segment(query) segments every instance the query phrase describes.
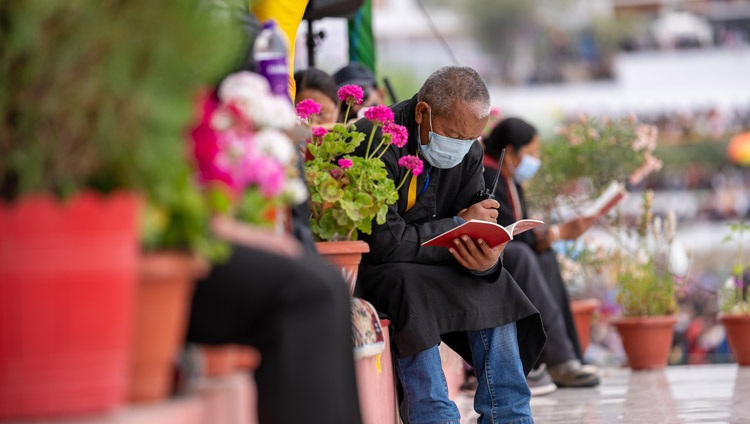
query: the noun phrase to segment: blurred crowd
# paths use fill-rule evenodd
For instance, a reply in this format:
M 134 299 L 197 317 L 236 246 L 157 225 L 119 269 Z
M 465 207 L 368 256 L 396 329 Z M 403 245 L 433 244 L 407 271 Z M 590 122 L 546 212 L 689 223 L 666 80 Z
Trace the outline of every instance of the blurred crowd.
M 657 112 L 639 113 L 639 119 L 644 122 L 658 126 L 661 141 L 667 142 L 681 142 L 687 140 L 704 140 L 709 139 L 720 140 L 737 133 L 750 130 L 750 102 L 744 106 L 738 106 L 724 110 L 714 106 L 701 107 L 690 110 L 665 110 Z

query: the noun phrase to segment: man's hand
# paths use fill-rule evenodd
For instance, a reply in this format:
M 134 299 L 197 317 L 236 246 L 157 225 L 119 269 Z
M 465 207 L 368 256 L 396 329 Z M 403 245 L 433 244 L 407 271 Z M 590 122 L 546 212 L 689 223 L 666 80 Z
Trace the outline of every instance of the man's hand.
M 458 216 L 467 221 L 473 219 L 491 222 L 497 222 L 499 203 L 494 199 L 486 199 L 482 201 L 474 204 L 467 208 L 460 211 L 457 215 Z
M 479 272 L 484 272 L 490 270 L 498 262 L 499 258 L 507 243 L 502 244 L 491 249 L 482 238 L 476 240 L 476 241 L 465 235 L 461 237 L 454 239 L 453 243 L 455 247 L 449 249 L 449 251 L 459 263 L 467 269 Z

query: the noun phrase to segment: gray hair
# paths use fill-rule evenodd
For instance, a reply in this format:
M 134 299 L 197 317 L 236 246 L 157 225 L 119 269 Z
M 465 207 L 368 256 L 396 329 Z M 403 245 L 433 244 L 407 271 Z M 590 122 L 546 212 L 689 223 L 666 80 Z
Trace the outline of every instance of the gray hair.
M 477 118 L 482 119 L 489 115 L 490 105 L 490 98 L 486 84 L 477 71 L 469 67 L 461 66 L 445 66 L 432 73 L 426 80 L 417 95 L 417 100 L 427 102 L 431 107 L 434 114 L 445 116 L 450 114 L 453 104 L 457 101 L 463 101 L 472 108 Z

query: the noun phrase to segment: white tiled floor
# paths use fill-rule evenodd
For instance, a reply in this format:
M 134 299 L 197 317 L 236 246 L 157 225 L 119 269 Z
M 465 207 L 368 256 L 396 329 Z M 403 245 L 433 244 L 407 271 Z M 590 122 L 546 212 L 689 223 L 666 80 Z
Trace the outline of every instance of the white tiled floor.
M 601 369 L 602 384 L 596 388 L 586 389 L 559 389 L 550 395 L 532 398 L 532 413 L 537 424 L 607 424 L 612 423 L 635 424 L 700 423 L 750 423 L 750 367 L 738 367 L 732 364 L 723 365 L 673 366 L 661 371 L 650 371 L 632 372 L 628 369 Z M 473 410 L 471 397 L 462 394 L 457 401 L 463 417 L 462 424 L 475 423 L 477 415 Z

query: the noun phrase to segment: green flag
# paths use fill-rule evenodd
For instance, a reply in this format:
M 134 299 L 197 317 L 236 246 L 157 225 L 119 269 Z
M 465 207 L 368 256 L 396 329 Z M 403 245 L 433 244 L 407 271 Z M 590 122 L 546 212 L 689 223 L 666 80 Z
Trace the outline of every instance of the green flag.
M 365 0 L 362 6 L 353 17 L 348 20 L 349 46 L 349 58 L 351 62 L 358 62 L 369 68 L 375 73 L 376 64 L 375 53 L 375 43 L 372 28 L 372 0 Z

